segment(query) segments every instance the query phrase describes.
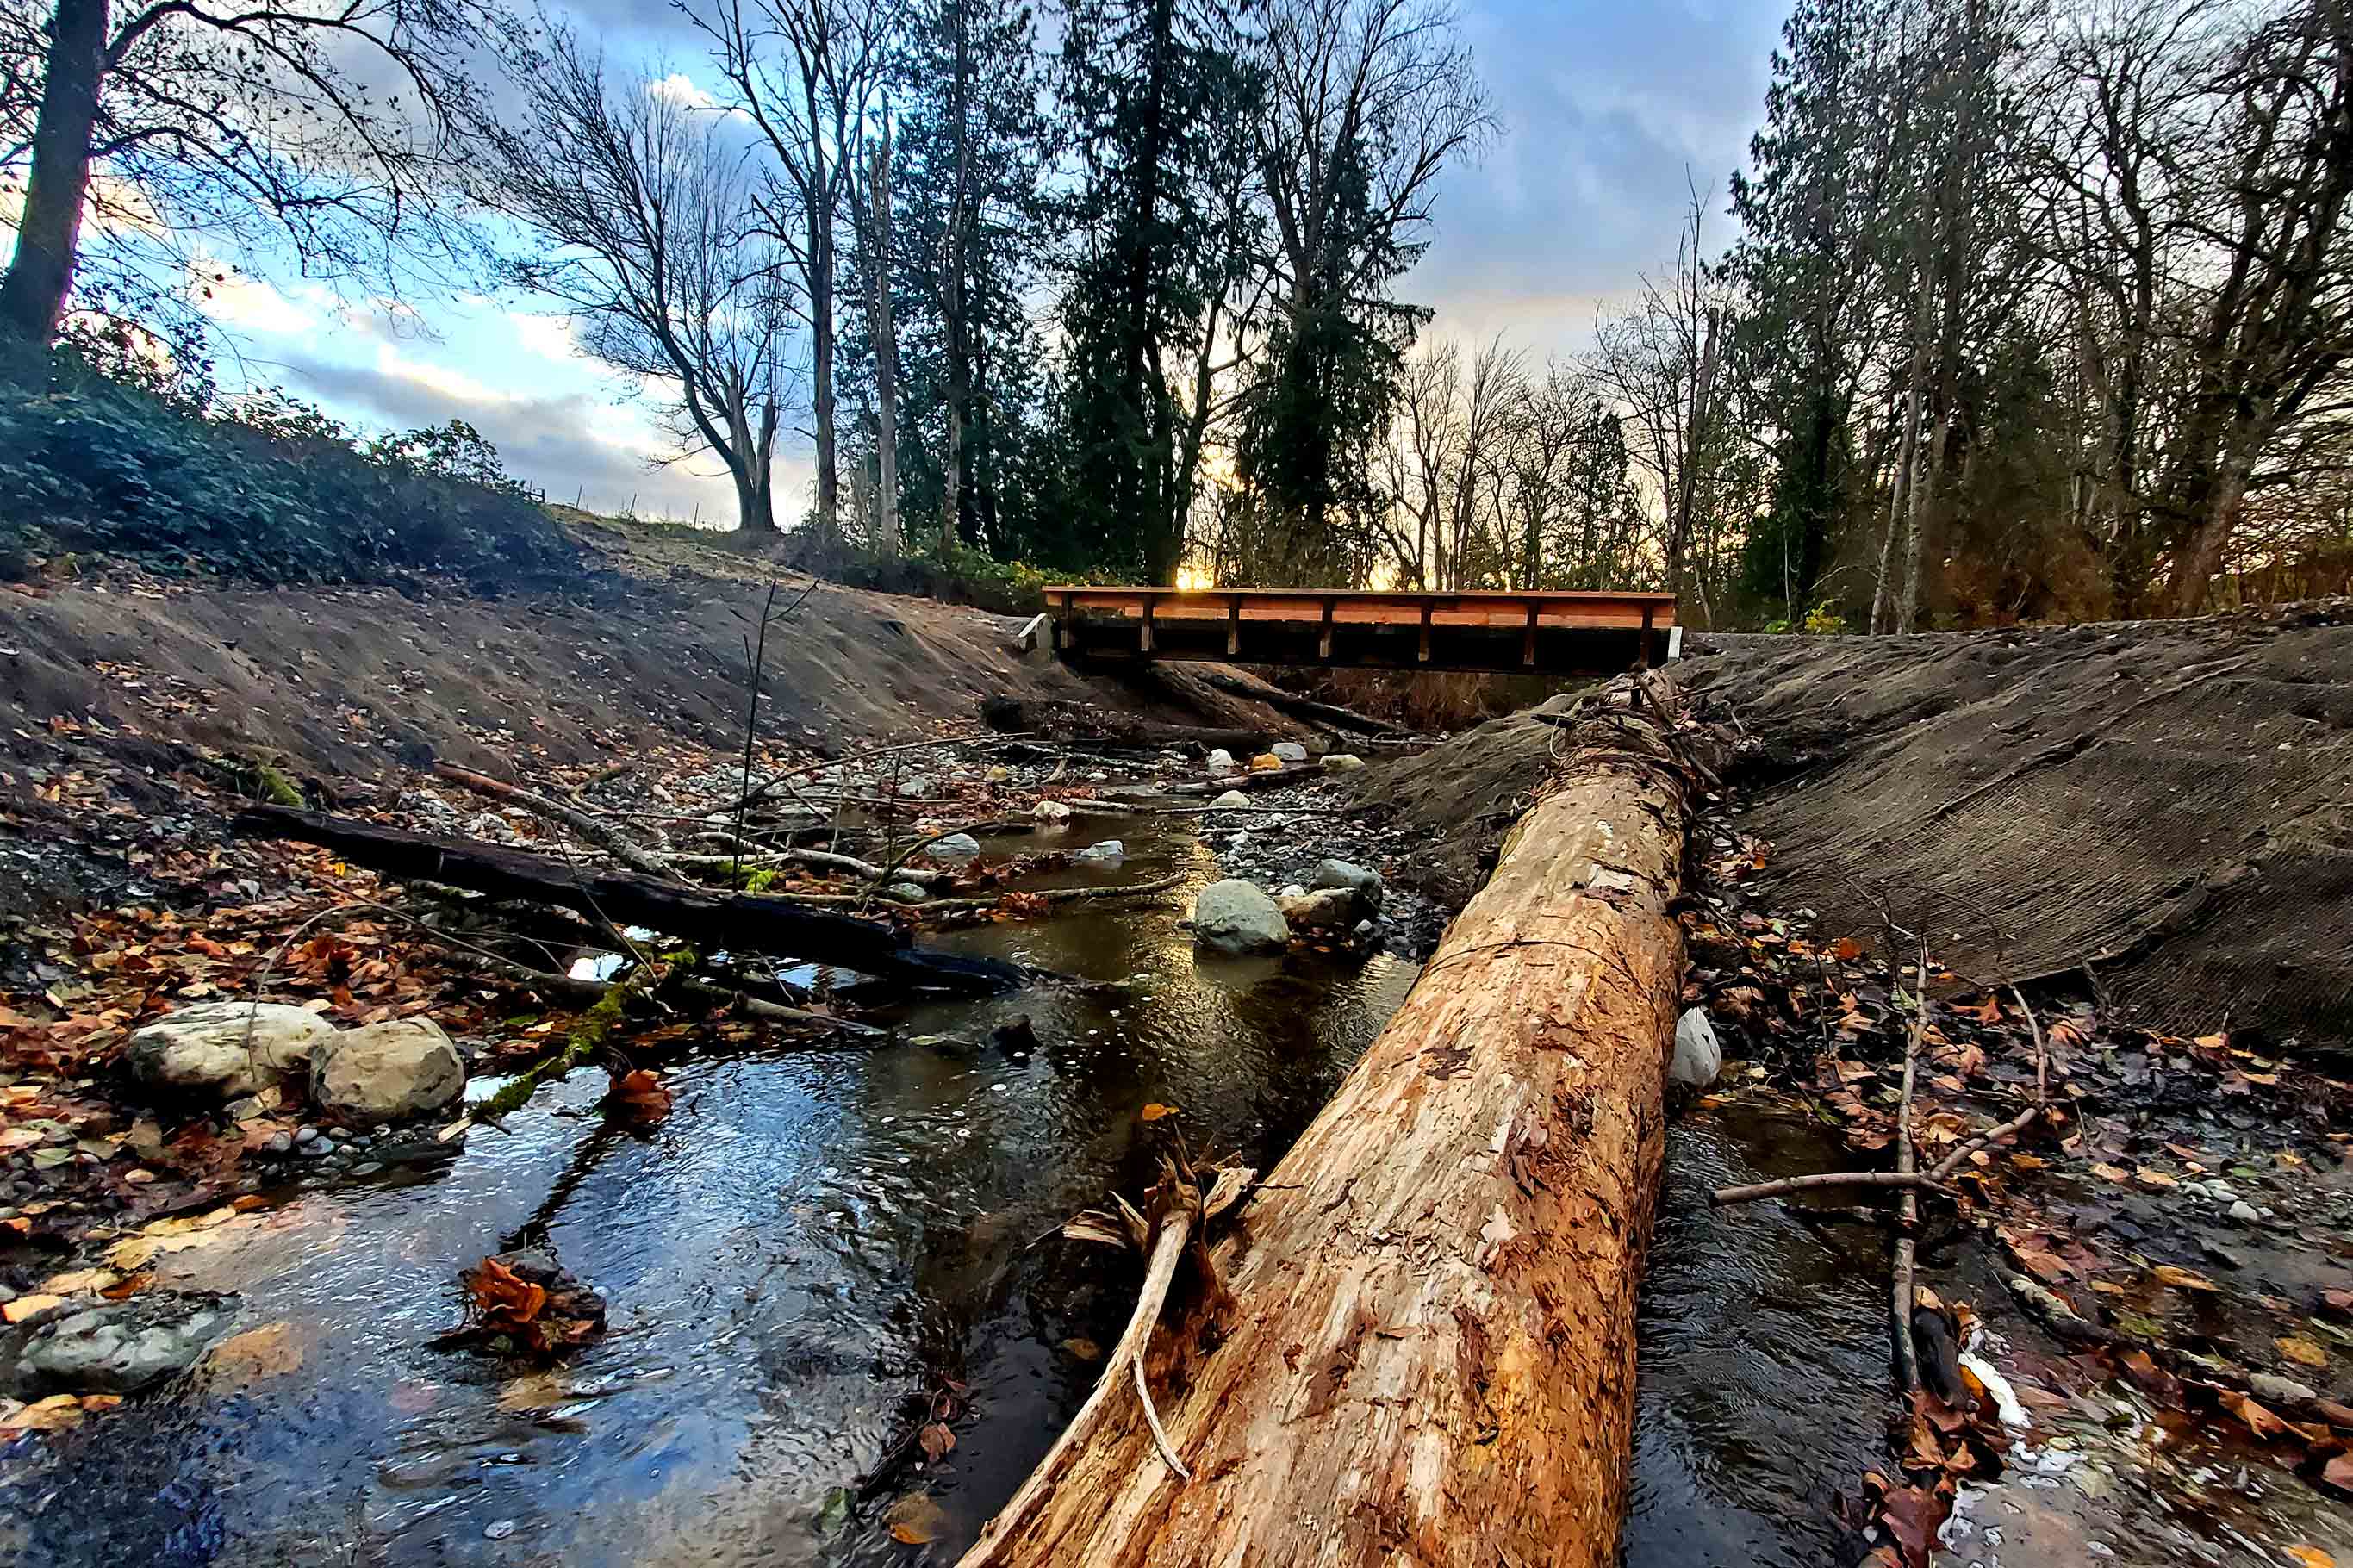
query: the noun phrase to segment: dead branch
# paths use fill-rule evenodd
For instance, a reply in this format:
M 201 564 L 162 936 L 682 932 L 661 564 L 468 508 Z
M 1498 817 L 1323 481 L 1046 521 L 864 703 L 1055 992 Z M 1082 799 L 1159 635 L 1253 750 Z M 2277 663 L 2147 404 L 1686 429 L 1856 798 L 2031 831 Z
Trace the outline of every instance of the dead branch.
M 435 763 L 434 775 L 481 795 L 516 805 L 565 826 L 633 868 L 650 876 L 674 879 L 677 876 L 660 858 L 638 845 L 609 823 L 540 794 L 446 762 Z
M 692 942 L 801 959 L 933 988 L 975 993 L 1000 992 L 1026 983 L 1026 972 L 1000 961 L 923 950 L 892 927 L 783 898 L 727 894 L 685 883 L 667 883 L 628 873 L 578 871 L 543 856 L 474 842 L 435 839 L 280 806 L 255 806 L 236 817 L 232 829 L 244 836 L 290 838 L 332 847 L 345 858 L 396 878 L 417 878 L 462 886 L 496 897 L 553 903 L 616 924 L 640 925 Z
M 1894 1247 L 1891 1296 L 1900 1394 L 1908 1396 L 1919 1388 L 1918 1356 L 1912 1331 L 1916 1253 L 1917 1194 L 1915 1186 L 1902 1187 L 1897 1217 L 1899 1229 Z M 1906 1040 L 1904 1074 L 1897 1115 L 1896 1147 L 1897 1172 L 1906 1175 L 1915 1173 L 1916 1156 L 1912 1132 L 1912 1110 L 1919 1052 L 1926 1036 L 1928 1016 L 1928 955 L 1925 940 L 1921 945 L 1915 990 L 1915 1017 Z
M 1829 1189 L 1863 1188 L 1913 1190 L 1923 1188 L 1942 1192 L 1939 1173 L 1894 1171 L 1852 1171 L 1802 1174 L 1757 1184 L 1720 1188 L 1710 1194 L 1711 1205 L 1721 1207 Z

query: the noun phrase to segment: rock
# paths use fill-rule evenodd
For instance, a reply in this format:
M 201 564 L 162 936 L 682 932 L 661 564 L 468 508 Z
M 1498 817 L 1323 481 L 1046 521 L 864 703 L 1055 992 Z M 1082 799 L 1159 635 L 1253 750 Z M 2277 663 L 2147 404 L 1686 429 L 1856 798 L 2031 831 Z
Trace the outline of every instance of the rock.
M 1347 924 L 1357 917 L 1355 895 L 1348 889 L 1322 889 L 1312 892 L 1303 889 L 1294 894 L 1289 891 L 1276 900 L 1277 906 L 1287 921 L 1296 924 L 1314 927 L 1336 927 Z
M 1377 872 L 1351 862 L 1328 858 L 1318 863 L 1310 880 L 1314 889 L 1345 889 L 1352 894 L 1361 913 L 1369 915 L 1378 911 L 1385 889 L 1383 879 Z
M 1256 773 L 1279 771 L 1285 765 L 1282 759 L 1270 752 L 1253 756 L 1249 765 L 1250 772 Z
M 514 837 L 513 831 L 504 818 L 495 813 L 486 811 L 478 814 L 466 822 L 466 832 L 470 837 L 494 841 L 505 841 Z
M 2248 1374 L 2248 1389 L 2259 1401 L 2274 1409 L 2311 1404 L 2320 1396 L 2316 1390 L 2292 1379 L 2267 1372 L 2254 1371 Z
M 969 834 L 958 832 L 934 841 L 925 848 L 924 853 L 935 860 L 958 860 L 974 858 L 981 853 L 981 847 L 977 840 Z
M 1377 929 L 1377 922 L 1371 919 L 1364 919 L 1359 921 L 1354 928 L 1354 934 L 1359 937 L 1370 936 Z
M 1324 771 L 1335 773 L 1356 770 L 1366 766 L 1364 760 L 1354 753 L 1329 753 L 1323 757 L 1320 764 Z
M 992 1029 L 991 1038 L 994 1045 L 1010 1054 L 1018 1055 L 1036 1050 L 1039 1043 L 1029 1016 L 1024 1013 Z
M 1208 885 L 1198 897 L 1192 918 L 1196 943 L 1213 952 L 1235 955 L 1279 952 L 1287 947 L 1290 933 L 1287 921 L 1272 899 L 1254 882 L 1230 879 Z
M 137 1031 L 130 1039 L 124 1062 L 132 1080 L 152 1094 L 197 1097 L 224 1102 L 307 1073 L 317 1047 L 336 1032 L 331 1024 L 304 1009 L 280 1004 L 216 1003 L 184 1008 Z
M 261 1147 L 261 1152 L 274 1156 L 283 1156 L 290 1153 L 295 1146 L 293 1139 L 282 1131 L 269 1135 Z
M 885 896 L 903 905 L 913 905 L 927 901 L 931 896 L 929 890 L 918 884 L 908 881 L 892 881 L 884 889 Z
M 423 1017 L 381 1022 L 335 1035 L 317 1054 L 312 1091 L 319 1105 L 353 1122 L 401 1120 L 436 1110 L 452 1102 L 462 1090 L 467 1072 L 455 1045 L 438 1024 Z
M 2255 1206 L 2242 1199 L 2233 1202 L 2228 1212 L 2232 1220 L 2242 1225 L 2253 1225 L 2259 1222 L 2260 1215 Z
M 0 1370 L 18 1397 L 37 1397 L 57 1392 L 129 1394 L 152 1385 L 190 1367 L 237 1316 L 237 1298 L 212 1293 L 150 1290 L 119 1302 L 100 1301 L 37 1321 L 0 1345 Z
M 1106 867 L 1116 867 L 1124 861 L 1124 840 L 1110 839 L 1097 842 L 1072 853 L 1072 862 Z
M 1250 804 L 1248 795 L 1244 792 L 1235 789 L 1229 789 L 1208 803 L 1212 808 L 1221 808 L 1245 806 Z
M 1222 748 L 1210 751 L 1206 762 L 1206 771 L 1211 774 L 1228 773 L 1238 771 L 1238 764 L 1230 752 Z
M 1309 756 L 1306 748 L 1299 742 L 1286 741 L 1275 742 L 1270 749 L 1270 754 L 1285 763 L 1303 763 Z
M 1034 805 L 1031 815 L 1038 822 L 1057 823 L 1067 821 L 1072 814 L 1069 806 L 1057 800 L 1040 800 Z
M 1712 1085 L 1720 1074 L 1722 1062 L 1719 1044 L 1705 1010 L 1694 1008 L 1685 1011 L 1677 1024 L 1668 1074 L 1669 1082 L 1702 1090 Z
M 1010 769 L 1001 764 L 988 766 L 984 774 L 985 782 L 994 784 L 999 784 L 1009 783 L 1013 776 Z

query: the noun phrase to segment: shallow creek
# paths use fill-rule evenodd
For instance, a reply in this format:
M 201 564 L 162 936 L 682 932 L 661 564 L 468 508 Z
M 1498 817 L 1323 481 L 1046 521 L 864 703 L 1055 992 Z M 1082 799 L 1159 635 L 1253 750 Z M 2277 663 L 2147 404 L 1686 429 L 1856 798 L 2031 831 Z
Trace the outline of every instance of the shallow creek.
M 1177 922 L 1182 893 L 958 932 L 944 941 L 1116 985 L 1039 988 L 991 1003 L 901 1008 L 902 1035 L 953 1037 L 861 1050 L 713 1052 L 670 1068 L 672 1114 L 642 1133 L 607 1125 L 592 1108 L 602 1079 L 581 1073 L 442 1167 L 296 1191 L 211 1245 L 157 1258 L 158 1283 L 236 1291 L 265 1352 L 0 1454 L 0 1556 L 28 1563 L 876 1563 L 951 1560 L 1037 1459 L 1096 1375 L 1085 1343 L 1109 1344 L 1130 1307 L 1135 1266 L 1042 1238 L 1070 1212 L 1149 1180 L 1137 1111 L 1152 1101 L 1178 1106 L 1188 1135 L 1266 1169 L 1312 1117 L 1414 982 L 1400 960 L 1198 961 Z M 1878 1458 L 1885 1375 L 1876 1243 L 1827 1241 L 1767 1205 L 1720 1215 L 1704 1206 L 1712 1184 L 1832 1163 L 1829 1141 L 1797 1120 L 1724 1107 L 1678 1120 L 1643 1315 L 1641 1418 L 1628 1564 L 1820 1563 L 1832 1550 L 1827 1500 Z M 529 1373 L 427 1343 L 459 1319 L 455 1273 L 490 1250 L 543 1245 L 610 1300 L 612 1332 L 558 1372 Z M 860 1485 L 942 1378 L 969 1389 L 954 1454 L 927 1474 L 903 1463 Z M 1136 823 L 1119 879 L 1216 873 L 1206 849 Z M 1041 1046 L 1018 1058 L 988 1043 L 993 1026 L 1027 1014 Z

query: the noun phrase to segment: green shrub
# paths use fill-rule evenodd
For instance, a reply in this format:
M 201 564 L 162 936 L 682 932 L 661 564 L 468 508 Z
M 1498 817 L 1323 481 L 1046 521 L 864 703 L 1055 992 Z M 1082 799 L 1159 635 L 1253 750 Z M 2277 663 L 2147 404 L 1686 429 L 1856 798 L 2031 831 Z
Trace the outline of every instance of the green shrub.
M 456 573 L 488 587 L 568 568 L 575 550 L 543 510 L 518 493 L 362 455 L 326 416 L 281 396 L 243 405 L 248 418 L 191 414 L 146 391 L 100 375 L 69 348 L 52 356 L 20 348 L 0 352 L 0 536 L 131 556 L 160 571 L 206 570 L 266 581 L 381 581 L 416 572 Z

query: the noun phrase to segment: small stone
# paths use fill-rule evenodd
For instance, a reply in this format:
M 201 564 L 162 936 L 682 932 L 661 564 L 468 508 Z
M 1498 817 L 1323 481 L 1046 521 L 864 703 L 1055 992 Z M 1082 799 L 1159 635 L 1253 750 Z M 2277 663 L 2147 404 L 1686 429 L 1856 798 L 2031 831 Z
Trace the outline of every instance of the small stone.
M 1285 763 L 1303 763 L 1309 756 L 1304 745 L 1295 742 L 1285 741 L 1274 743 L 1270 750 L 1270 754 Z
M 1277 904 L 1285 919 L 1294 924 L 1311 927 L 1334 928 L 1347 924 L 1356 912 L 1354 897 L 1346 889 L 1331 889 L 1314 891 L 1287 889 L 1277 900 Z
M 322 1135 L 316 1126 L 305 1125 L 300 1128 L 294 1135 L 296 1142 L 306 1144 L 316 1141 Z
M 373 1175 L 381 1172 L 385 1168 L 381 1163 L 374 1161 L 366 1161 L 352 1166 L 350 1173 L 356 1178 Z
M 934 859 L 943 860 L 970 859 L 981 854 L 981 847 L 977 839 L 969 834 L 960 832 L 949 835 L 935 841 L 925 848 L 924 853 Z
M 1057 800 L 1040 800 L 1034 805 L 1031 814 L 1034 818 L 1041 822 L 1055 823 L 1067 821 L 1072 814 L 1069 806 Z
M 1117 839 L 1107 839 L 1091 845 L 1071 854 L 1072 862 L 1106 867 L 1116 867 L 1123 862 L 1124 856 L 1124 841 Z
M 929 890 L 918 884 L 907 881 L 894 881 L 886 887 L 884 895 L 903 905 L 920 904 L 928 900 L 931 897 Z
M 1705 1010 L 1694 1007 L 1684 1012 L 1676 1026 L 1672 1054 L 1667 1073 L 1670 1082 L 1702 1090 L 1714 1084 L 1721 1071 L 1722 1060 L 1719 1044 Z
M 1318 863 L 1311 879 L 1313 887 L 1319 889 L 1345 889 L 1353 895 L 1360 913 L 1369 915 L 1377 912 L 1384 895 L 1385 883 L 1377 872 L 1354 863 L 1335 858 L 1325 858 Z
M 1107 772 L 1100 770 L 1092 771 L 1083 776 L 1088 783 L 1099 784 L 1107 782 L 1110 776 Z
M 2242 1199 L 2232 1202 L 2228 1214 L 2232 1220 L 2242 1225 L 2253 1225 L 2258 1223 L 2261 1217 L 2258 1209 Z
M 1363 768 L 1366 765 L 1361 757 L 1351 753 L 1329 753 L 1321 759 L 1320 764 L 1324 771 L 1334 773 L 1350 771 Z
M 895 793 L 902 798 L 921 798 L 930 795 L 934 787 L 934 781 L 927 775 L 912 775 L 901 781 Z
M 306 1158 L 322 1158 L 332 1153 L 335 1146 L 331 1140 L 322 1138 L 300 1146 L 300 1153 Z
M 1354 933 L 1359 937 L 1370 936 L 1377 929 L 1377 922 L 1370 919 L 1359 920 L 1354 930 Z
M 1226 808 L 1249 805 L 1249 796 L 1241 791 L 1229 789 L 1218 796 L 1209 803 L 1212 808 Z
M 275 1156 L 283 1156 L 290 1153 L 295 1146 L 294 1140 L 287 1133 L 280 1131 L 268 1138 L 261 1146 L 261 1152 Z
M 1278 900 L 1290 899 L 1299 899 L 1306 896 L 1308 889 L 1301 883 L 1294 882 L 1282 887 L 1277 893 Z
M 511 1519 L 502 1519 L 492 1521 L 485 1527 L 483 1533 L 486 1539 L 493 1541 L 501 1541 L 512 1535 L 517 1528 L 516 1521 Z

